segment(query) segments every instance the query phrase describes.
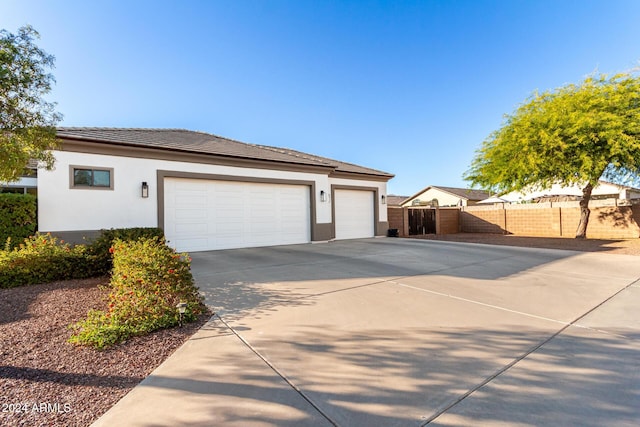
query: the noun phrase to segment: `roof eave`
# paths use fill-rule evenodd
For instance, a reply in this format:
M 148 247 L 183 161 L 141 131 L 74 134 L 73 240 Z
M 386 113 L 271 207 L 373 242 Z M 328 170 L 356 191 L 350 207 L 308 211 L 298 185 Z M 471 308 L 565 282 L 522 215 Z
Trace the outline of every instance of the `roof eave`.
M 387 182 L 395 176 L 391 174 L 373 174 L 361 173 L 346 171 L 342 171 L 335 169 L 329 174 L 330 179 L 331 178 L 360 179 L 380 181 Z
M 131 157 L 142 158 L 145 156 L 133 155 L 136 152 L 152 152 L 175 153 L 196 158 L 207 158 L 212 160 L 219 159 L 228 159 L 232 161 L 255 164 L 258 169 L 260 165 L 280 165 L 287 166 L 287 169 L 298 169 L 306 171 L 314 171 L 322 173 L 329 174 L 334 170 L 333 167 L 324 165 L 296 162 L 289 162 L 276 160 L 260 159 L 251 157 L 197 152 L 175 148 L 148 146 L 123 142 L 111 141 L 106 141 L 99 139 L 74 136 L 70 137 L 66 136 L 59 136 L 57 137 L 64 142 L 60 148 L 63 151 L 76 151 L 85 153 L 106 154 L 103 150 L 92 150 L 91 147 L 98 146 L 115 146 L 132 149 Z M 69 140 L 79 145 L 74 146 L 72 150 L 65 150 L 64 140 Z

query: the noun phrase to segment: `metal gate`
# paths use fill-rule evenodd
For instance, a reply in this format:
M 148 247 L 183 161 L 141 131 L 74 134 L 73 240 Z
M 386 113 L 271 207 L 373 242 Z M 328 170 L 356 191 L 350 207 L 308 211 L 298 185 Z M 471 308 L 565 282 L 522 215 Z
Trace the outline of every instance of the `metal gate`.
M 436 234 L 436 210 L 428 208 L 408 208 L 409 235 L 413 235 Z

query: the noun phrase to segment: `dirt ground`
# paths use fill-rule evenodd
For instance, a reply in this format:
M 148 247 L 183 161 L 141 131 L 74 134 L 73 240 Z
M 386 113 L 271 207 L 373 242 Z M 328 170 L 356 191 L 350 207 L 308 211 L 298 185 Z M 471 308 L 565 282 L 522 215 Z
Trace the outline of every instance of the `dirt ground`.
M 640 238 L 632 239 L 616 239 L 612 240 L 594 239 L 558 238 L 538 237 L 530 237 L 482 233 L 459 233 L 455 234 L 412 236 L 410 238 L 472 243 L 514 246 L 569 250 L 587 252 L 602 252 L 610 254 L 623 254 L 640 256 Z

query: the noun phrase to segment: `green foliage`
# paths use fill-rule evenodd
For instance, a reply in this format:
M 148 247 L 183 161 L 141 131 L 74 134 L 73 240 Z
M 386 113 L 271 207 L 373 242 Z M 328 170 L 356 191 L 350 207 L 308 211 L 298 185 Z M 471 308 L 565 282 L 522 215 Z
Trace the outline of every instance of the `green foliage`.
M 0 181 L 16 181 L 24 171 L 29 161 L 37 160 L 49 168 L 53 168 L 54 158 L 50 151 L 58 146 L 55 127 L 62 117 L 55 109 L 55 103 L 46 102 L 43 96 L 50 92 L 54 78 L 47 70 L 54 67 L 54 57 L 35 45 L 34 40 L 40 36 L 31 26 L 20 27 L 16 35 L 4 30 L 0 32 Z
M 7 288 L 52 281 L 102 276 L 110 273 L 112 266 L 112 257 L 110 250 L 113 241 L 117 239 L 125 241 L 132 241 L 142 238 L 163 238 L 163 230 L 156 228 L 131 228 L 129 229 L 118 229 L 104 230 L 100 236 L 89 245 L 80 245 L 72 246 L 48 234 L 37 233 L 33 236 L 27 238 L 20 244 L 12 248 L 15 242 L 20 240 L 7 239 L 4 250 L 0 250 L 0 288 Z
M 483 143 L 465 176 L 473 184 L 499 193 L 530 188 L 547 188 L 556 183 L 563 184 L 596 185 L 601 176 L 616 181 L 640 175 L 640 77 L 629 74 L 619 74 L 609 78 L 603 75 L 586 79 L 578 85 L 568 85 L 551 92 L 535 93 L 512 114 L 507 116 L 503 126 L 488 137 Z
M 175 306 L 180 302 L 187 302 L 187 309 L 183 321 L 187 322 L 194 321 L 204 310 L 202 298 L 194 284 L 190 269 L 190 258 L 185 254 L 178 254 L 164 243 L 164 238 L 143 238 L 133 241 L 115 240 L 110 250 L 113 254 L 113 270 L 110 284 L 111 291 L 108 297 L 108 306 L 106 310 L 94 310 L 89 313 L 86 319 L 70 327 L 75 331 L 69 342 L 77 344 L 88 345 L 100 349 L 123 341 L 130 337 L 177 325 L 180 319 Z
M 12 249 L 0 250 L 0 288 L 8 288 L 32 284 L 44 283 L 54 281 L 90 277 L 90 271 L 86 268 L 85 247 L 81 246 L 72 247 L 49 234 L 37 234 L 26 239 L 19 246 Z
M 22 194 L 0 193 L 0 242 L 8 242 L 7 249 L 10 249 L 26 238 L 34 234 L 37 229 L 37 202 L 34 196 L 27 194 Z
M 129 228 L 102 230 L 99 237 L 90 242 L 87 249 L 87 256 L 91 266 L 92 274 L 96 276 L 105 275 L 111 271 L 112 265 L 112 256 L 109 250 L 112 246 L 114 241 L 117 239 L 125 241 L 134 241 L 143 238 L 164 238 L 164 234 L 161 228 L 146 228 L 140 227 L 138 228 Z

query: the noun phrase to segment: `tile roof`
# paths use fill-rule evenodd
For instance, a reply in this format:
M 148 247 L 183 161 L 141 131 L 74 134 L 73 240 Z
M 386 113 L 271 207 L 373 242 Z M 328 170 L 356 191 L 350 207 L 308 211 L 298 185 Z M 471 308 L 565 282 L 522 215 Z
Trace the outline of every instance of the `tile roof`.
M 403 201 L 402 204 L 414 199 L 430 189 L 436 189 L 453 194 L 459 197 L 464 198 L 468 200 L 474 201 L 478 201 L 486 199 L 490 197 L 492 193 L 482 190 L 472 189 L 452 187 L 434 186 L 428 186 Z
M 334 167 L 338 171 L 363 174 L 393 177 L 395 175 L 381 171 L 353 164 L 306 153 L 291 149 L 274 147 L 261 145 L 258 145 L 258 147 L 303 158 L 325 163 L 329 164 Z
M 251 159 L 326 167 L 331 168 L 336 171 L 386 177 L 390 178 L 394 176 L 381 171 L 289 149 L 245 143 L 231 139 L 203 132 L 180 129 L 109 128 L 87 127 L 61 127 L 57 129 L 57 136 L 62 138 L 159 149 Z
M 483 190 L 449 187 L 433 186 L 433 187 L 456 195 L 465 198 L 469 200 L 476 201 L 483 200 L 491 196 L 491 193 Z
M 408 200 L 408 196 L 404 196 L 394 195 L 389 194 L 388 196 L 387 194 L 387 205 L 392 206 L 400 206 L 407 198 Z

